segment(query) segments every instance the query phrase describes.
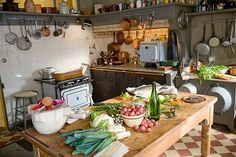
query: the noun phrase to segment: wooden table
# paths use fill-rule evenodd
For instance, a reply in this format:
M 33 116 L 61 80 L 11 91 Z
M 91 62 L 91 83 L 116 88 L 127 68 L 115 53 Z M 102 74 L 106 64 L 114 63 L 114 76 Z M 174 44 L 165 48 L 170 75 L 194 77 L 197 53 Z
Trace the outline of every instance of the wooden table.
M 217 100 L 217 97 L 207 96 L 202 96 L 206 98 L 206 101 L 199 103 L 183 103 L 180 108 L 177 112 L 177 116 L 173 118 L 163 118 L 159 121 L 159 125 L 152 128 L 152 132 L 148 133 L 144 133 L 134 132 L 132 128 L 126 128 L 131 131 L 131 137 L 126 138 L 120 141 L 129 147 L 129 152 L 124 155 L 128 157 L 135 156 L 152 157 L 156 157 L 165 152 L 168 148 L 174 144 L 192 129 L 200 123 L 202 124 L 202 129 L 201 152 L 202 156 L 208 156 L 210 152 L 210 136 L 211 126 L 213 123 L 213 113 L 214 105 Z M 35 157 L 49 156 L 58 157 L 72 157 L 71 153 L 73 149 L 64 144 L 62 139 L 59 137 L 59 133 L 48 135 L 42 135 L 37 132 L 34 128 L 30 128 L 22 133 L 24 138 L 32 144 L 34 149 L 34 153 Z M 89 118 L 84 120 L 80 120 L 70 125 L 65 126 L 64 128 L 60 130 L 61 133 L 71 131 L 76 129 L 85 128 L 89 128 Z M 179 93 L 178 97 L 189 96 L 192 94 L 183 93 Z M 117 99 L 110 99 L 106 102 L 117 102 Z

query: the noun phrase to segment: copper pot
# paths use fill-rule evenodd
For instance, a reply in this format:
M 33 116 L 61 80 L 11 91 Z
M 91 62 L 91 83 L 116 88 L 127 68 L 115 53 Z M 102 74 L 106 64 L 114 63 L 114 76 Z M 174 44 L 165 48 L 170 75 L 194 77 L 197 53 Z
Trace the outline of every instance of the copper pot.
M 133 40 L 132 45 L 134 49 L 139 49 L 140 43 L 141 41 L 138 37 L 138 31 L 136 31 L 136 38 Z
M 120 21 L 120 27 L 124 30 L 129 30 L 130 28 L 130 24 L 129 19 L 126 19 L 126 18 Z
M 129 45 L 130 44 L 134 41 L 133 40 L 132 36 L 130 36 L 130 31 L 129 29 L 128 35 L 125 39 L 125 44 Z
M 49 26 L 46 26 L 46 23 L 41 29 L 42 34 L 44 37 L 48 37 L 50 35 L 50 31 Z

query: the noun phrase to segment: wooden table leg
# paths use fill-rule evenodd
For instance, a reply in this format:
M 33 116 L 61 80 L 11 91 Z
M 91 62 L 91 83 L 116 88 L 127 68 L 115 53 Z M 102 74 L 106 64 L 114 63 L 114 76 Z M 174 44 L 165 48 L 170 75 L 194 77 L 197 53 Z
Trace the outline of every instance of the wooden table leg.
M 33 147 L 33 156 L 36 157 L 40 157 L 39 147 L 38 149 L 36 146 L 32 145 Z
M 201 155 L 205 157 L 209 156 L 210 152 L 210 136 L 211 126 L 206 124 L 202 124 L 202 133 L 201 148 Z

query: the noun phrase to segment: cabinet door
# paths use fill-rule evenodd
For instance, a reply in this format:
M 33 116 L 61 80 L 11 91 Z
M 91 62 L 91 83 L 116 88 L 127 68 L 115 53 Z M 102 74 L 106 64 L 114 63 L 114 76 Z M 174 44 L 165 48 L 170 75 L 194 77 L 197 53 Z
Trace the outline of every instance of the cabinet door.
M 128 73 L 124 73 L 124 86 L 125 88 L 130 87 L 136 87 L 138 85 L 137 82 L 136 78 L 136 74 Z
M 121 73 L 113 72 L 108 72 L 96 70 L 91 70 L 91 76 L 93 80 L 92 84 L 93 86 L 93 99 L 96 103 L 97 102 L 103 101 L 116 96 L 120 95 L 122 91 L 123 87 L 123 75 L 119 74 Z

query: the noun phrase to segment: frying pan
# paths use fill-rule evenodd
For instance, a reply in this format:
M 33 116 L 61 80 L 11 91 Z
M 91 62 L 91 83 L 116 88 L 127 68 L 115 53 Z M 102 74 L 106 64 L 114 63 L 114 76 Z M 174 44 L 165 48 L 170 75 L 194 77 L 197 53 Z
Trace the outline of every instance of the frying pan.
M 214 23 L 211 24 L 212 28 L 212 37 L 209 39 L 208 44 L 211 45 L 209 46 L 214 48 L 218 46 L 219 46 L 220 42 L 220 39 L 218 37 L 217 38 L 215 34 Z
M 5 34 L 5 41 L 10 44 L 13 45 L 17 42 L 18 38 L 18 36 L 14 33 L 11 31 L 9 20 L 7 18 L 8 30 L 9 28 L 9 33 Z
M 203 38 L 201 42 L 196 45 L 196 49 L 195 49 L 199 54 L 200 55 L 208 55 L 210 51 L 210 46 L 206 44 L 205 39 L 205 31 L 206 27 L 204 23 L 203 28 Z
M 233 31 L 234 37 L 232 37 L 231 42 L 232 44 L 236 44 L 236 18 L 234 22 L 234 27 Z
M 115 42 L 115 37 L 116 35 L 114 31 L 113 34 L 113 42 L 107 45 L 108 54 L 111 56 L 112 55 L 115 53 L 116 53 L 120 51 L 120 44 L 117 42 Z
M 225 37 L 222 38 L 221 41 L 223 47 L 229 47 L 230 45 L 230 39 L 229 38 L 231 37 L 229 37 L 232 25 L 232 23 L 231 21 L 229 25 L 228 26 L 228 21 L 226 21 L 225 26 Z
M 125 40 L 124 33 L 122 31 L 118 31 L 116 35 L 117 42 L 121 45 L 123 44 Z

